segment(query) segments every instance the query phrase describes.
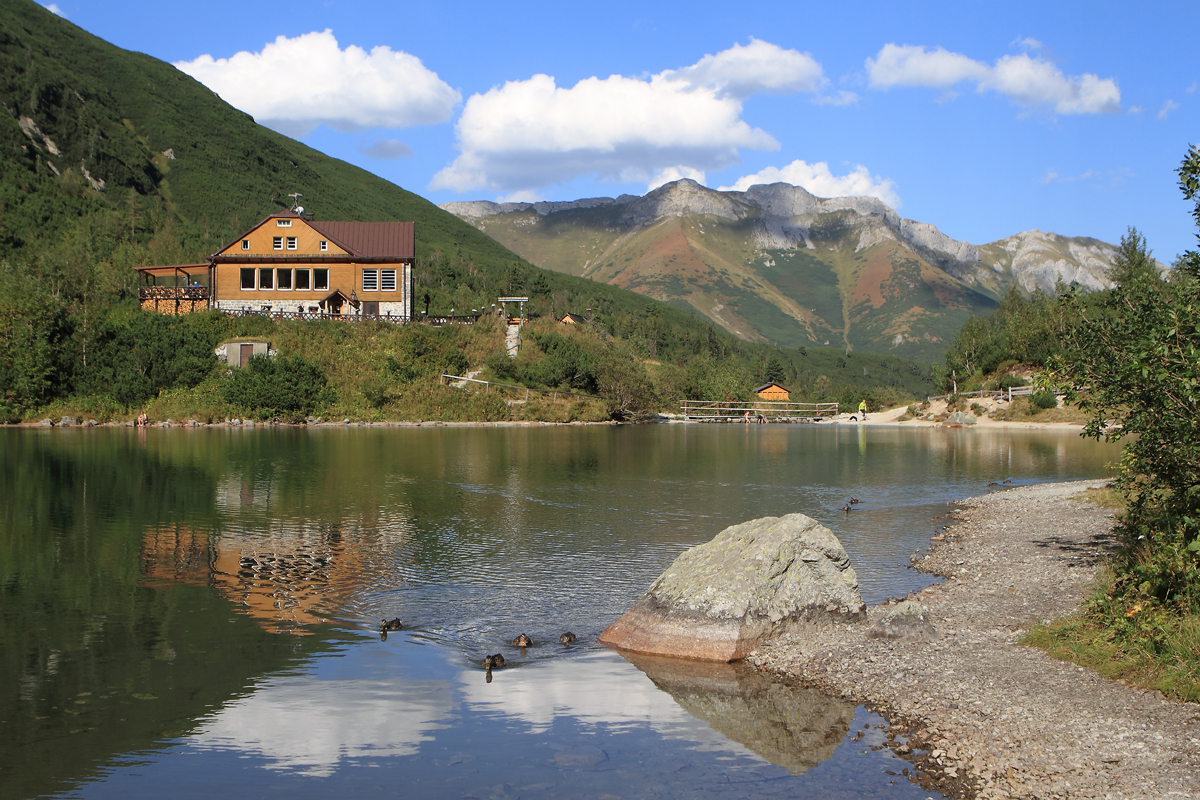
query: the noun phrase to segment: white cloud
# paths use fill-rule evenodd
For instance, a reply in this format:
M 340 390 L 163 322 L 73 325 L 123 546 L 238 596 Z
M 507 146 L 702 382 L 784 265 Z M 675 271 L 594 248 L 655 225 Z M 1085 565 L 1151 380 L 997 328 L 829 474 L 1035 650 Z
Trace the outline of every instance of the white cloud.
M 1142 113 L 1144 109 L 1139 105 L 1133 105 L 1128 108 L 1128 113 L 1133 114 L 1138 114 Z
M 819 91 L 828 83 L 820 64 L 808 54 L 781 48 L 777 45 L 751 38 L 751 44 L 744 46 L 738 44 L 715 55 L 707 55 L 694 65 L 677 70 L 669 70 L 660 74 L 656 79 L 684 84 L 693 88 L 715 89 L 722 95 L 743 99 L 758 93 L 784 94 Z
M 371 158 L 378 159 L 394 159 L 413 156 L 414 154 L 410 146 L 396 139 L 386 139 L 377 141 L 368 146 L 359 146 L 358 151 Z
M 705 172 L 680 165 L 666 168 L 658 172 L 648 183 L 647 191 L 651 191 L 668 183 L 683 179 L 691 179 L 703 185 L 706 181 L 706 176 Z
M 853 104 L 858 102 L 859 97 L 856 93 L 842 90 L 835 95 L 821 95 L 813 98 L 812 103 L 820 105 L 831 105 L 840 106 Z
M 430 188 L 462 191 L 485 188 L 511 192 L 535 189 L 587 175 L 615 182 L 646 181 L 651 184 L 673 168 L 682 177 L 727 167 L 739 161 L 739 148 L 771 150 L 779 146 L 774 137 L 742 120 L 742 101 L 752 93 L 816 92 L 826 84 L 820 65 L 808 55 L 754 39 L 750 44 L 707 56 L 691 66 L 643 78 L 619 76 L 587 78 L 570 87 L 559 87 L 552 76 L 539 74 L 469 97 L 456 127 L 461 156 L 434 177 Z
M 1185 90 L 1187 94 L 1194 94 L 1200 86 L 1200 82 L 1194 82 Z
M 66 15 L 59 7 L 56 3 L 51 3 L 47 4 L 42 4 L 44 8 L 45 8 L 52 13 L 62 18 L 67 19 Z
M 886 44 L 874 58 L 867 58 L 866 64 L 870 85 L 877 89 L 889 89 L 897 86 L 947 88 L 964 81 L 974 82 L 978 92 L 997 91 L 1024 107 L 1051 107 L 1060 115 L 1120 112 L 1120 92 L 1114 81 L 1091 74 L 1067 77 L 1050 61 L 1025 54 L 1003 56 L 992 65 L 938 47 L 932 51 L 920 46 Z
M 1162 120 L 1167 119 L 1170 113 L 1180 107 L 1180 104 L 1168 98 L 1157 113 L 1157 119 Z
M 242 51 L 228 58 L 216 59 L 206 54 L 188 62 L 176 62 L 174 66 L 208 86 L 230 104 L 254 116 L 262 124 L 291 136 L 304 136 L 323 123 L 343 132 L 377 127 L 394 128 L 447 122 L 462 95 L 424 66 L 418 57 L 380 45 L 368 51 L 353 44 L 342 50 L 330 29 L 288 39 L 281 35 L 257 53 Z
M 1105 188 L 1113 189 L 1121 187 L 1126 181 L 1136 177 L 1135 173 L 1127 167 L 1120 167 L 1115 169 L 1105 170 L 1088 169 L 1077 175 L 1062 175 L 1055 168 L 1048 169 L 1040 180 L 1042 185 L 1059 184 L 1086 183 Z
M 742 177 L 729 186 L 720 187 L 721 191 L 744 191 L 754 185 L 783 182 L 802 187 L 814 195 L 821 197 L 871 196 L 879 199 L 894 209 L 902 207 L 893 180 L 872 176 L 866 166 L 858 165 L 848 174 L 840 176 L 833 175 L 825 161 L 809 164 L 802 160 L 796 160 L 781 168 L 769 167 L 754 174 Z

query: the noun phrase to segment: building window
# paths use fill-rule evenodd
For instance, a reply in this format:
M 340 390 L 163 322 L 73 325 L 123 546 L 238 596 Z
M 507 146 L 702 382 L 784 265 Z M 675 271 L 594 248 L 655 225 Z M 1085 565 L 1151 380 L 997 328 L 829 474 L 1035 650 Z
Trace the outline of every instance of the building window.
M 325 291 L 329 290 L 329 270 L 324 268 L 317 268 L 313 270 L 314 286 L 314 290 Z
M 311 271 L 308 269 L 295 269 L 295 286 L 296 290 L 309 290 L 311 287 Z
M 241 250 L 245 251 L 250 249 L 250 244 L 248 239 L 243 239 L 241 242 Z
M 243 290 L 253 290 L 256 288 L 255 281 L 255 268 L 242 268 L 240 271 L 240 288 Z
M 381 271 L 381 291 L 396 291 L 397 287 L 396 279 L 397 271 L 393 269 L 385 269 Z
M 289 236 L 287 239 L 287 245 L 286 250 L 293 251 L 297 250 L 297 238 L 293 236 Z
M 363 291 L 378 291 L 379 287 L 378 278 L 378 270 L 372 269 L 364 269 L 362 272 L 362 287 Z
M 320 240 L 319 247 L 320 251 L 324 252 L 328 250 L 328 242 L 325 240 Z
M 273 250 L 283 250 L 283 237 L 279 236 L 275 236 L 273 239 Z
M 276 276 L 277 282 L 275 287 L 279 290 L 290 290 L 293 288 L 292 283 L 292 270 L 280 268 L 276 270 Z
M 277 219 L 277 227 L 292 227 L 292 219 Z
M 274 283 L 273 279 L 274 275 L 274 270 L 270 268 L 259 268 L 259 290 L 270 290 L 274 288 Z

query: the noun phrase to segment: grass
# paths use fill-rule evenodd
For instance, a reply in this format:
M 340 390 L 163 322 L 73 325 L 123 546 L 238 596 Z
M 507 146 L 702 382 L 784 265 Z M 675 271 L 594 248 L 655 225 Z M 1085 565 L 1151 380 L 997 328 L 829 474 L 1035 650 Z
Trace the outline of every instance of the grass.
M 1054 621 L 1050 625 L 1038 626 L 1023 637 L 1021 643 L 1042 649 L 1052 657 L 1092 669 L 1107 678 L 1118 680 L 1145 690 L 1155 690 L 1184 701 L 1200 703 L 1200 618 L 1190 615 L 1172 618 L 1157 648 L 1123 645 L 1113 641 L 1109 630 L 1097 620 L 1084 614 Z
M 1038 407 L 1027 397 L 1018 397 L 1013 399 L 1007 408 L 996 410 L 992 415 L 993 419 L 1001 421 L 1050 423 L 1064 423 L 1083 424 L 1088 420 L 1088 416 L 1076 406 L 1067 406 L 1043 410 Z

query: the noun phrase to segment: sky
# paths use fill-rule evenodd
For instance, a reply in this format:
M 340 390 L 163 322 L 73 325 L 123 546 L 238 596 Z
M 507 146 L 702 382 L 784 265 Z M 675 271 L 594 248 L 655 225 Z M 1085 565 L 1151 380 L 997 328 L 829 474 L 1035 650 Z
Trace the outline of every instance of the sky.
M 46 7 L 108 42 L 170 62 L 267 126 L 439 203 L 460 200 L 562 200 L 644 193 L 668 181 L 687 176 L 717 190 L 785 180 L 821 196 L 871 195 L 956 239 L 982 245 L 1032 228 L 1116 243 L 1131 225 L 1145 234 L 1157 258 L 1167 262 L 1197 245 L 1195 226 L 1174 174 L 1191 144 L 1200 144 L 1200 4 L 989 0 L 912 3 L 705 2 L 507 3 L 318 0 L 163 3 L 159 0 L 60 0 Z M 303 199 L 319 215 L 320 197 Z

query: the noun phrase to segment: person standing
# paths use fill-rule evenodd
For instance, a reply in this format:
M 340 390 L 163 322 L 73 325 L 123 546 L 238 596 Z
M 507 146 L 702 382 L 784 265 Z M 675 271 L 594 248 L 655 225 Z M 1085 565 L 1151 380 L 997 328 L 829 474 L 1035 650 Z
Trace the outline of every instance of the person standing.
M 864 397 L 860 402 L 858 409 L 859 414 L 861 420 L 866 421 L 867 419 L 867 403 Z

